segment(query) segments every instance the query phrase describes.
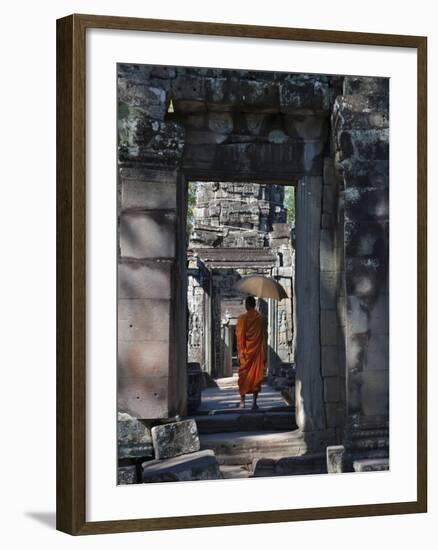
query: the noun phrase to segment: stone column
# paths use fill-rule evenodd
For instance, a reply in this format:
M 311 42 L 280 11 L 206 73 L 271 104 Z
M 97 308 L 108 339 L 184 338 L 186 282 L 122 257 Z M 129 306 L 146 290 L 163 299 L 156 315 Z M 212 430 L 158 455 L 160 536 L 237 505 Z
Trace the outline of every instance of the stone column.
M 325 430 L 325 419 L 320 358 L 320 272 L 319 268 L 320 254 L 320 238 L 322 187 L 322 177 L 306 176 L 298 182 L 296 197 L 296 302 L 297 320 L 296 331 L 297 335 L 296 366 L 296 419 L 298 427 L 304 431 Z
M 185 343 L 185 261 L 185 246 L 179 239 L 185 239 L 184 222 L 184 182 L 180 180 L 179 169 L 184 143 L 184 131 L 178 124 L 164 121 L 166 110 L 166 90 L 158 84 L 149 82 L 149 72 L 119 66 L 118 158 L 119 164 L 118 194 L 119 200 L 118 217 L 119 227 L 118 274 L 118 409 L 136 418 L 149 419 L 164 418 L 185 412 L 187 393 Z
M 233 335 L 233 327 L 229 325 L 223 325 L 223 339 L 224 343 L 223 366 L 223 370 L 222 375 L 225 377 L 232 377 L 232 357 Z
M 345 184 L 345 218 L 344 227 L 345 249 L 346 303 L 347 425 L 347 451 L 354 455 L 379 456 L 388 452 L 389 392 L 389 309 L 388 286 L 389 248 L 389 138 L 388 125 L 389 79 L 347 77 L 344 81 L 343 95 L 337 98 L 334 108 L 333 125 L 338 151 L 339 170 L 343 176 Z

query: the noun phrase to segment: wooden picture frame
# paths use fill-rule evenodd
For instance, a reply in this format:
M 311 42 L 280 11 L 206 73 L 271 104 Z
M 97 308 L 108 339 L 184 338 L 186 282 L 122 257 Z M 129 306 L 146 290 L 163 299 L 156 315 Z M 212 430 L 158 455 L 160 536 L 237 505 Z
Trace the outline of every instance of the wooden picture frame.
M 281 522 L 427 512 L 427 507 L 427 273 L 427 41 L 426 37 L 224 24 L 86 15 L 71 15 L 57 21 L 57 529 L 74 535 Z M 417 271 L 418 275 L 417 412 L 417 499 L 409 502 L 250 512 L 90 522 L 86 521 L 86 377 L 85 341 L 86 337 L 85 246 L 86 231 L 85 208 L 85 128 L 86 120 L 85 97 L 86 60 L 85 32 L 91 28 L 267 39 L 382 46 L 415 49 L 417 54 L 418 171 L 417 175 L 418 251 Z

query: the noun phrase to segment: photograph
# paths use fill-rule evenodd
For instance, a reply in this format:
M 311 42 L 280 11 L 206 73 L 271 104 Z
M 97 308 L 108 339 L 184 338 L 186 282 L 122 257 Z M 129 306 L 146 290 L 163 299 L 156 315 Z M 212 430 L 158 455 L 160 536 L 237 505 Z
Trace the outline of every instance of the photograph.
M 389 78 L 356 75 L 300 73 L 206 67 L 155 65 L 117 62 L 117 243 L 117 386 L 117 471 L 113 481 L 120 485 L 367 472 L 371 475 L 390 470 L 389 301 L 389 143 L 390 131 Z

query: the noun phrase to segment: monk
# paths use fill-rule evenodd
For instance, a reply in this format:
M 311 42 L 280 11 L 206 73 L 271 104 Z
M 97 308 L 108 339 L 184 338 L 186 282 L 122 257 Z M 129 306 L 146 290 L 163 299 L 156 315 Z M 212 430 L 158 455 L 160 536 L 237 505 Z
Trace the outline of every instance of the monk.
M 245 304 L 247 312 L 239 317 L 236 328 L 237 344 L 237 349 L 240 363 L 238 375 L 238 382 L 240 397 L 240 401 L 239 408 L 245 408 L 245 394 L 253 394 L 253 399 L 252 410 L 258 409 L 257 402 L 257 398 L 261 388 L 261 384 L 265 373 L 266 351 L 266 324 L 264 319 L 255 309 L 256 303 L 254 297 L 251 296 L 246 299 Z

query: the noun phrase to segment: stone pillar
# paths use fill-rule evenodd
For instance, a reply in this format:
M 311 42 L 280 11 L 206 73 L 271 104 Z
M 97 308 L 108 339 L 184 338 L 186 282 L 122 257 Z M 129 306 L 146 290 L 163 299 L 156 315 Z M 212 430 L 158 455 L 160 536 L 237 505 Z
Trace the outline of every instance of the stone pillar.
M 118 222 L 119 238 L 118 263 L 118 411 L 128 412 L 133 418 L 156 419 L 185 413 L 187 396 L 187 383 L 185 345 L 185 244 L 180 239 L 185 240 L 184 183 L 178 174 L 184 143 L 184 131 L 178 124 L 163 121 L 166 111 L 166 91 L 157 84 L 148 84 L 148 74 L 119 66 L 118 158 L 119 164 L 118 193 Z
M 322 213 L 320 248 L 320 296 L 321 318 L 321 369 L 324 385 L 324 397 L 327 427 L 336 429 L 336 441 L 342 441 L 344 428 L 345 406 L 345 352 L 342 310 L 345 299 L 343 291 L 343 232 L 342 203 L 339 199 L 340 194 L 339 181 L 335 174 L 333 160 L 327 157 L 324 161 Z
M 297 322 L 296 329 L 297 333 L 296 368 L 296 419 L 298 427 L 304 431 L 325 430 L 325 418 L 320 358 L 320 273 L 319 269 L 320 255 L 320 234 L 322 190 L 322 177 L 314 177 L 308 176 L 300 180 L 297 187 L 296 200 L 296 300 Z
M 388 270 L 389 262 L 389 206 L 388 195 L 389 173 L 389 136 L 388 127 L 389 79 L 345 77 L 343 95 L 337 98 L 334 108 L 333 127 L 338 150 L 337 155 L 340 172 L 343 176 L 345 185 L 345 220 L 344 227 L 345 249 L 346 303 L 347 420 L 347 450 L 354 455 L 379 456 L 388 452 L 389 390 L 389 354 L 388 350 L 389 332 Z
M 222 375 L 225 377 L 232 377 L 232 357 L 233 335 L 233 327 L 228 324 L 223 324 L 223 340 L 224 344 L 223 351 L 223 370 Z
M 278 364 L 277 349 L 277 317 L 278 301 L 270 299 L 268 301 L 268 337 L 267 341 L 268 347 L 267 368 L 269 373 L 271 370 L 271 368 Z

